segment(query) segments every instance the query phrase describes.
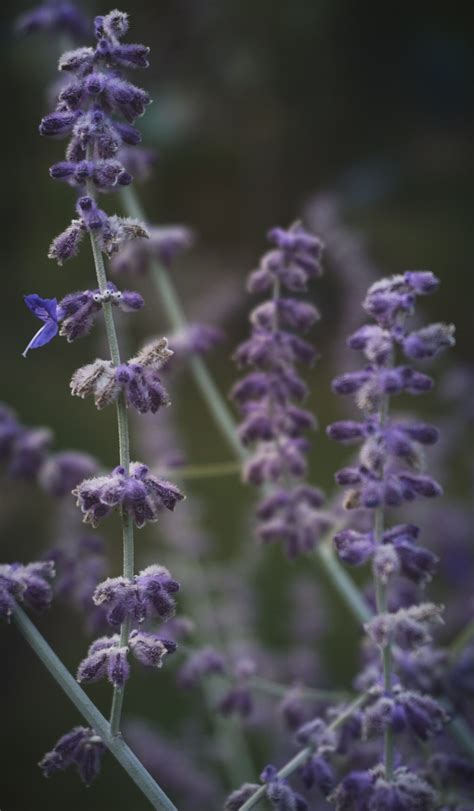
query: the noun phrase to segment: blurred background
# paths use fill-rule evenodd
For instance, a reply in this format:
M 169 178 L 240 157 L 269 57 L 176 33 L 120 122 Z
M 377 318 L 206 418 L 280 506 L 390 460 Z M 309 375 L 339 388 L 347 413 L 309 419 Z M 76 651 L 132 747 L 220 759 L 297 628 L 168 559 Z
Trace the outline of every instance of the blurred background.
M 345 455 L 325 438 L 324 426 L 345 410 L 330 393 L 330 377 L 354 363 L 342 350 L 344 334 L 362 321 L 353 308 L 371 277 L 411 269 L 431 269 L 442 281 L 442 292 L 422 305 L 430 318 L 456 322 L 457 346 L 448 364 L 466 369 L 472 361 L 472 238 L 474 171 L 473 128 L 474 22 L 471 2 L 442 5 L 422 2 L 390 7 L 374 2 L 347 3 L 342 0 L 259 0 L 136 0 L 126 9 L 131 15 L 130 40 L 151 45 L 151 68 L 134 78 L 151 93 L 153 104 L 139 124 L 145 145 L 159 152 L 152 178 L 138 190 L 151 223 L 184 223 L 196 233 L 195 247 L 173 265 L 173 278 L 190 318 L 222 326 L 226 341 L 208 360 L 225 395 L 239 374 L 231 359 L 232 350 L 247 335 L 250 301 L 244 279 L 266 249 L 265 233 L 275 224 L 286 226 L 301 216 L 327 242 L 326 274 L 310 291 L 323 316 L 311 336 L 323 357 L 309 377 L 312 405 L 322 428 L 314 438 L 310 479 L 330 492 L 335 468 Z M 27 426 L 51 426 L 57 449 L 78 448 L 96 455 L 107 468 L 116 464 L 115 414 L 69 396 L 68 382 L 73 370 L 103 352 L 100 329 L 70 346 L 61 339 L 23 359 L 20 355 L 38 324 L 23 304 L 22 295 L 35 292 L 48 298 L 94 284 L 87 248 L 62 269 L 46 257 L 50 242 L 71 220 L 74 202 L 72 189 L 49 180 L 48 166 L 62 157 L 64 144 L 40 138 L 37 123 L 50 108 L 46 92 L 53 79 L 62 41 L 44 33 L 18 39 L 13 30 L 15 17 L 31 6 L 6 0 L 1 8 L 2 153 L 2 240 L 1 397 Z M 145 808 L 132 784 L 109 757 L 97 785 L 87 790 L 69 773 L 46 782 L 35 764 L 56 739 L 80 719 L 13 627 L 0 629 L 2 728 L 1 811 L 63 808 L 66 796 L 70 811 Z M 236 575 L 238 591 L 241 559 L 254 562 L 252 585 L 258 628 L 268 649 L 285 658 L 292 595 L 279 600 L 290 566 L 279 547 L 261 550 L 252 536 L 249 515 L 254 496 L 236 474 L 187 482 L 184 489 L 203 501 L 199 519 L 206 537 L 206 562 Z M 193 742 L 210 733 L 198 691 L 188 696 L 175 688 L 172 665 L 159 674 L 137 673 L 127 690 L 126 707 L 130 715 L 150 717 L 170 740 Z M 33 486 L 3 477 L 0 516 L 3 561 L 37 559 L 56 539 L 59 527 L 48 499 Z M 291 578 L 307 577 L 313 586 L 320 623 L 316 643 L 327 681 L 346 688 L 357 667 L 356 626 L 319 571 L 302 561 L 291 565 Z M 189 465 L 230 462 L 230 451 L 216 430 L 188 372 L 183 370 L 173 389 L 173 415 Z M 72 671 L 88 642 L 79 616 L 59 603 L 38 624 Z M 148 305 L 132 326 L 131 344 L 166 331 L 166 315 L 157 308 L 147 278 L 128 282 L 143 292 Z M 442 475 L 448 498 L 470 495 L 467 433 L 452 456 L 458 464 Z M 136 552 L 141 563 L 170 561 L 170 547 L 154 527 L 139 532 Z M 464 404 L 468 413 L 469 389 L 446 387 L 449 397 L 418 404 L 443 418 Z M 118 573 L 121 554 L 116 521 L 105 532 L 111 574 Z M 258 767 L 267 762 L 265 739 L 256 728 L 250 736 Z M 146 442 L 169 440 L 171 428 L 157 416 Z M 104 685 L 92 687 L 91 696 L 107 712 L 110 690 Z M 87 14 L 105 13 L 109 7 L 84 2 Z M 134 457 L 144 453 L 135 422 Z M 233 616 L 236 627 L 246 625 L 237 602 Z M 111 213 L 119 203 L 112 194 L 103 205 Z M 185 572 L 172 572 L 186 583 Z

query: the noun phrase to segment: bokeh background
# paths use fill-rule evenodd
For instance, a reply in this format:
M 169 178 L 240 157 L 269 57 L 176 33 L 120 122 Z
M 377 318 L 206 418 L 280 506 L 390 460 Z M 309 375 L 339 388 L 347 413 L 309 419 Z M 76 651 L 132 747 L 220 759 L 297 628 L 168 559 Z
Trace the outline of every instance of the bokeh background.
M 125 9 L 132 14 L 131 39 L 151 45 L 151 69 L 138 77 L 155 101 L 139 124 L 146 144 L 160 153 L 153 178 L 139 191 L 151 221 L 185 223 L 196 231 L 196 245 L 173 269 L 174 281 L 192 318 L 222 323 L 227 340 L 209 361 L 224 393 L 238 374 L 230 358 L 233 348 L 246 334 L 249 302 L 244 279 L 265 249 L 265 232 L 274 224 L 287 225 L 304 213 L 324 228 L 328 204 L 335 205 L 337 221 L 361 239 L 362 262 L 380 274 L 427 267 L 441 278 L 443 291 L 424 307 L 434 319 L 456 322 L 458 344 L 450 362 L 472 362 L 474 167 L 473 132 L 474 22 L 471 4 L 387 4 L 338 0 L 220 0 L 135 0 Z M 53 427 L 57 448 L 76 447 L 95 454 L 109 467 L 117 463 L 114 412 L 97 413 L 90 403 L 70 398 L 67 383 L 74 368 L 101 353 L 99 331 L 70 346 L 59 340 L 23 360 L 20 354 L 38 325 L 23 305 L 22 296 L 33 291 L 52 298 L 91 284 L 91 263 L 86 251 L 61 270 L 45 256 L 52 237 L 65 227 L 72 213 L 73 192 L 49 180 L 47 167 L 62 156 L 62 144 L 39 138 L 38 121 L 49 109 L 46 93 L 62 43 L 44 34 L 18 40 L 13 31 L 14 18 L 29 4 L 4 1 L 1 8 L 2 160 L 2 291 L 0 396 L 27 425 Z M 1 756 L 0 807 L 3 811 L 58 808 L 122 811 L 146 807 L 126 777 L 108 757 L 100 780 L 88 791 L 70 773 L 46 783 L 35 764 L 61 733 L 78 721 L 77 714 L 12 627 L 0 629 Z M 249 528 L 248 512 L 253 496 L 236 475 L 188 483 L 205 504 L 202 521 L 211 534 L 209 562 L 235 568 L 243 554 L 259 561 L 253 587 L 259 602 L 259 628 L 268 647 L 284 655 L 287 606 L 279 598 L 289 567 L 280 548 L 259 550 Z M 322 429 L 315 437 L 311 463 L 311 479 L 331 491 L 334 469 L 343 456 L 325 437 L 324 426 L 343 409 L 330 393 L 330 376 L 345 363 L 335 336 L 343 335 L 347 298 L 364 292 L 339 273 L 329 239 L 325 278 L 311 290 L 324 316 L 312 335 L 323 357 L 311 375 L 312 401 Z M 3 561 L 36 559 L 51 542 L 56 531 L 49 501 L 32 487 L 2 477 L 0 523 Z M 190 713 L 202 714 L 200 694 L 185 697 L 175 689 L 171 666 L 167 674 L 137 674 L 127 691 L 127 710 L 149 716 L 170 736 L 182 730 Z M 214 427 L 188 372 L 181 373 L 172 403 L 189 461 L 196 465 L 230 460 L 230 452 Z M 311 567 L 315 595 L 325 595 L 325 626 L 318 642 L 333 684 L 347 687 L 356 667 L 356 626 L 315 567 Z M 72 670 L 87 643 L 78 617 L 59 604 L 38 624 Z M 469 494 L 467 436 L 444 483 L 449 493 Z M 134 326 L 133 341 L 166 331 L 166 318 L 148 296 L 148 306 Z M 168 555 L 154 529 L 140 532 L 136 550 L 145 563 Z M 121 565 L 116 523 L 106 531 L 112 573 Z M 106 712 L 110 691 L 101 685 L 90 692 Z M 252 741 L 259 765 L 266 763 L 264 739 Z M 107 12 L 108 6 L 83 3 L 90 13 Z M 444 416 L 453 403 L 427 406 Z M 308 565 L 292 564 L 292 575 Z M 110 212 L 114 205 L 113 195 L 105 203 Z

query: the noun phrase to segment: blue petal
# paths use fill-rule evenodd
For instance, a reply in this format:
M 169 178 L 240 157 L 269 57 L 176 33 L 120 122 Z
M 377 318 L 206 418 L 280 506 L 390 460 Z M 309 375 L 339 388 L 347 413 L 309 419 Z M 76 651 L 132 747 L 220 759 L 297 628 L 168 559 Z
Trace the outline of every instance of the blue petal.
M 45 299 L 36 294 L 31 294 L 24 297 L 25 303 L 30 310 L 35 316 L 44 321 L 51 319 L 57 322 L 57 299 Z
M 50 318 L 38 331 L 33 337 L 22 354 L 25 358 L 30 349 L 38 348 L 50 342 L 58 333 L 58 323 Z

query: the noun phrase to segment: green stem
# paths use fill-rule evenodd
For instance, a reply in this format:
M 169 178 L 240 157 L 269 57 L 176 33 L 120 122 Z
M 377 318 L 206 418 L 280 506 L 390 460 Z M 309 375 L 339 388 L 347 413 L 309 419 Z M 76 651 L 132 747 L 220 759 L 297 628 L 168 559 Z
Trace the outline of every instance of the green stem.
M 454 639 L 449 648 L 449 652 L 452 658 L 455 658 L 461 654 L 464 649 L 474 638 L 474 620 L 471 620 Z
M 307 762 L 314 752 L 314 747 L 308 746 L 299 752 L 284 766 L 277 773 L 279 778 L 283 779 L 288 777 Z M 335 730 L 360 707 L 364 704 L 367 699 L 367 694 L 358 697 L 341 712 L 332 722 L 328 727 L 329 732 Z M 240 808 L 240 811 L 248 811 L 256 805 L 266 794 L 267 786 L 262 784 L 255 792 Z
M 225 440 L 238 459 L 242 460 L 246 458 L 246 452 L 242 447 L 238 438 L 234 418 L 215 382 L 202 358 L 192 355 L 189 361 L 191 372 L 198 387 Z M 174 331 L 180 331 L 186 328 L 187 322 L 185 313 L 176 291 L 167 271 L 158 261 L 153 260 L 151 266 L 153 282 L 160 297 L 171 327 Z M 124 208 L 129 216 L 146 222 L 146 216 L 134 189 L 129 185 L 121 190 L 121 195 Z
M 347 692 L 343 692 L 313 688 L 297 685 L 285 685 L 260 677 L 254 676 L 249 679 L 248 683 L 250 687 L 267 694 L 282 698 L 288 695 L 289 692 L 293 690 L 303 699 L 321 701 L 335 702 L 348 700 L 348 696 Z
M 117 760 L 149 801 L 153 808 L 165 811 L 177 811 L 175 806 L 129 748 L 121 736 L 111 736 L 109 722 L 99 711 L 69 672 L 21 607 L 17 605 L 13 611 L 13 620 L 26 640 L 47 669 L 90 726 L 94 729 Z
M 130 444 L 128 418 L 125 397 L 122 391 L 117 399 L 116 405 L 119 445 L 119 456 L 120 464 L 128 475 L 130 467 Z M 134 571 L 134 530 L 132 517 L 122 510 L 123 558 L 123 576 L 127 578 L 133 577 Z M 112 309 L 111 301 L 104 301 L 102 305 L 107 337 L 111 359 L 114 366 L 119 366 L 121 362 L 120 352 Z M 90 237 L 97 280 L 100 291 L 104 293 L 107 289 L 107 278 L 102 251 L 99 244 L 97 234 L 91 230 Z M 124 696 L 124 687 L 114 686 L 110 718 L 110 732 L 114 736 L 119 735 Z M 120 647 L 127 647 L 130 630 L 130 620 L 126 619 L 122 624 L 120 632 Z M 87 194 L 94 199 L 95 193 L 92 181 L 86 183 Z M 92 149 L 89 146 L 87 156 L 89 160 L 93 158 Z
M 332 549 L 331 542 L 333 535 L 333 531 L 331 531 L 330 537 L 320 542 L 317 547 L 316 552 L 316 557 L 321 567 L 324 571 L 341 598 L 355 618 L 363 625 L 371 619 L 372 613 L 370 608 L 360 591 L 351 578 L 341 566 Z
M 178 473 L 180 478 L 185 480 L 192 479 L 199 479 L 217 477 L 229 475 L 236 475 L 240 473 L 241 469 L 240 462 L 230 462 L 205 464 L 199 465 L 192 465 L 168 469 L 170 470 L 160 468 L 160 475 L 165 476 Z

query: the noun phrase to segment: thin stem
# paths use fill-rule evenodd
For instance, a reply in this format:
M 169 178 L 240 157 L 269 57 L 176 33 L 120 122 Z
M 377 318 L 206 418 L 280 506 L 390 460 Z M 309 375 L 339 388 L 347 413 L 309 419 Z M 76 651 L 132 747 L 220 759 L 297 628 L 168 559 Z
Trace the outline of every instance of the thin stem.
M 237 462 L 231 461 L 229 462 L 204 464 L 200 465 L 192 465 L 168 469 L 170 470 L 160 468 L 160 474 L 163 476 L 179 473 L 180 479 L 199 479 L 225 476 L 230 475 L 235 475 L 239 474 L 241 470 L 241 465 Z
M 314 747 L 308 746 L 303 749 L 299 752 L 279 770 L 277 774 L 279 778 L 283 779 L 288 777 L 307 762 L 314 752 Z M 360 695 L 340 713 L 331 723 L 328 727 L 328 731 L 334 731 L 343 723 L 360 707 L 364 704 L 367 699 L 367 694 Z M 267 789 L 267 785 L 261 785 L 255 792 L 240 808 L 240 811 L 248 811 L 256 805 L 265 796 Z
M 130 444 L 128 418 L 125 397 L 122 391 L 118 396 L 116 405 L 119 445 L 119 456 L 120 464 L 128 475 L 130 467 Z M 129 579 L 134 575 L 134 534 L 133 519 L 129 514 L 122 510 L 123 556 L 123 576 Z M 102 305 L 107 337 L 111 359 L 114 366 L 119 366 L 121 362 L 120 352 L 111 301 L 104 301 Z M 95 231 L 90 231 L 90 237 L 98 286 L 102 293 L 106 291 L 108 282 L 101 248 Z M 110 730 L 113 737 L 120 733 L 120 725 L 124 696 L 124 687 L 114 686 L 110 718 Z M 128 617 L 121 625 L 120 636 L 120 647 L 127 647 L 130 631 L 130 621 Z M 87 192 L 94 200 L 95 194 L 93 183 L 90 179 L 86 185 Z M 90 161 L 93 157 L 93 148 L 88 146 L 87 156 Z
M 313 688 L 301 685 L 286 685 L 260 677 L 255 676 L 250 678 L 248 682 L 249 687 L 267 694 L 282 698 L 292 691 L 297 692 L 302 699 L 333 702 L 342 701 L 347 701 L 349 697 L 347 692 L 343 692 Z
M 238 459 L 242 460 L 246 458 L 246 453 L 239 441 L 233 416 L 215 382 L 202 358 L 192 355 L 189 360 L 190 368 L 195 381 L 225 440 Z M 161 300 L 171 328 L 176 331 L 184 330 L 187 325 L 186 315 L 166 268 L 156 260 L 151 261 L 152 279 Z M 128 215 L 146 222 L 147 218 L 134 189 L 130 185 L 120 191 L 124 208 Z
M 341 598 L 355 618 L 363 625 L 371 619 L 372 613 L 370 608 L 360 591 L 351 578 L 341 566 L 332 549 L 331 542 L 333 535 L 332 530 L 330 536 L 318 544 L 315 553 L 317 560 Z
M 94 729 L 117 760 L 149 801 L 153 808 L 165 811 L 177 811 L 175 806 L 129 748 L 121 736 L 111 736 L 109 722 L 99 711 L 69 672 L 21 607 L 16 605 L 13 611 L 13 620 L 21 633 L 50 673 L 90 726 Z
M 454 639 L 449 647 L 449 651 L 452 658 L 455 658 L 461 654 L 464 649 L 474 638 L 474 620 L 471 620 Z

